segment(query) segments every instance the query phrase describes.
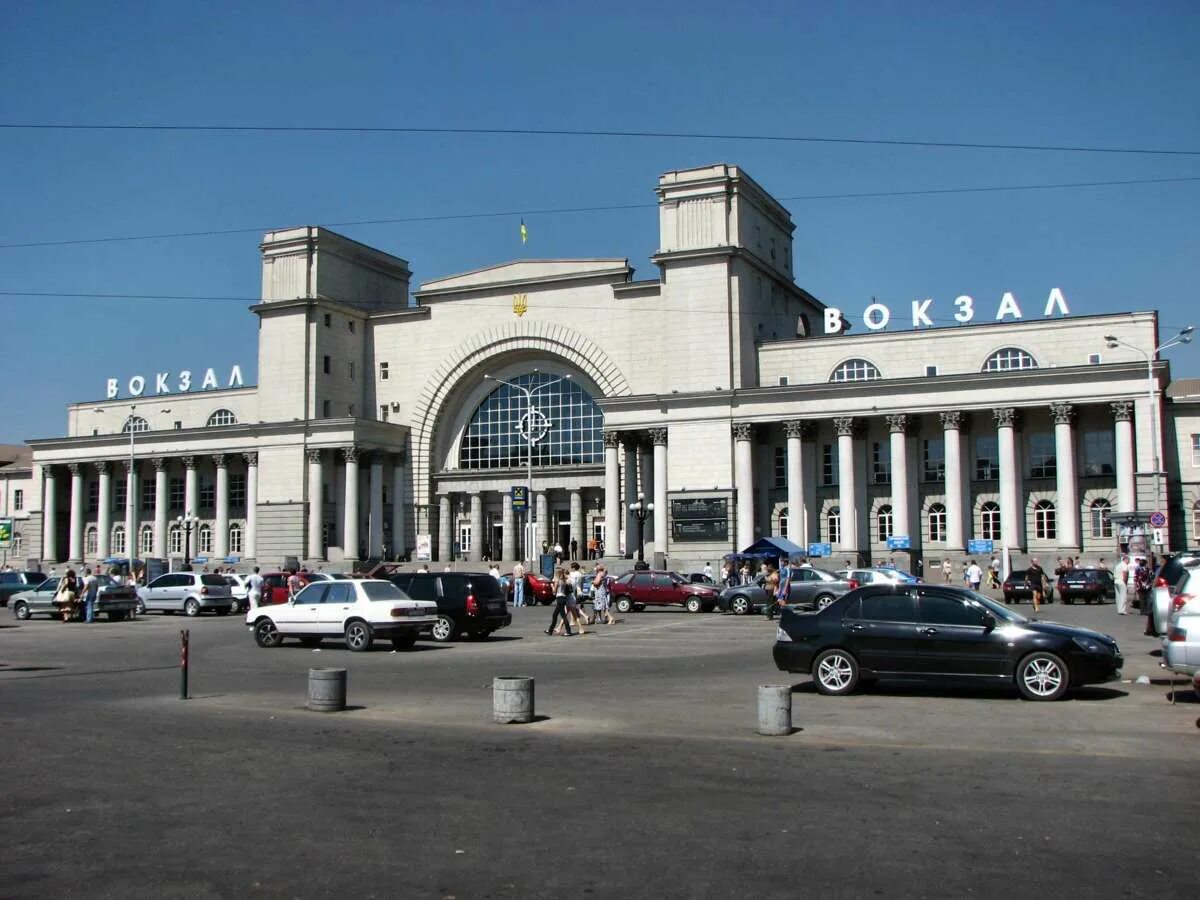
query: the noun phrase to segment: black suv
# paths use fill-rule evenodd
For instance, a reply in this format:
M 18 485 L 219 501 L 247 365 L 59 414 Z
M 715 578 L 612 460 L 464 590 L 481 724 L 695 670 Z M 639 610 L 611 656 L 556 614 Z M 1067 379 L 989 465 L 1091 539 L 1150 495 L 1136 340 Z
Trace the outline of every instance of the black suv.
M 1063 603 L 1070 604 L 1076 599 L 1081 599 L 1088 603 L 1103 603 L 1106 598 L 1115 597 L 1115 583 L 1111 571 L 1094 568 L 1072 568 L 1060 575 L 1057 581 L 1058 594 Z
M 498 581 L 487 573 L 398 573 L 388 576 L 389 580 L 414 599 L 437 602 L 439 619 L 432 627 L 432 637 L 436 642 L 450 642 L 463 632 L 484 640 L 496 630 L 511 624 L 511 617 Z

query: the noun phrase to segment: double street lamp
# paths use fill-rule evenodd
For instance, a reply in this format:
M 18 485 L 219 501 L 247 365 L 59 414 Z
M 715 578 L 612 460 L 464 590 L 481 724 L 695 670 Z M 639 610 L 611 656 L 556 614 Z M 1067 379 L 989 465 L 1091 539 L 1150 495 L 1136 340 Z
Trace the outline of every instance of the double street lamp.
M 644 540 L 645 522 L 654 508 L 653 502 L 647 503 L 643 494 L 639 494 L 636 502 L 630 505 L 629 509 L 634 515 L 637 522 L 638 544 L 637 562 L 644 562 Z
M 201 520 L 189 512 L 187 515 L 181 515 L 176 517 L 175 522 L 177 526 L 183 530 L 185 537 L 185 544 L 184 549 L 185 557 L 184 570 L 190 570 L 192 557 L 191 548 L 191 536 L 193 529 L 197 528 Z
M 532 564 L 534 557 L 533 550 L 534 544 L 533 533 L 534 525 L 533 456 L 535 443 L 545 437 L 552 425 L 548 418 L 534 405 L 534 395 L 558 383 L 571 380 L 570 374 L 545 381 L 531 388 L 485 373 L 484 379 L 496 382 L 522 394 L 526 398 L 527 412 L 519 419 L 515 430 L 526 439 L 528 456 L 525 541 L 525 559 Z M 531 371 L 535 377 L 540 373 L 536 368 Z
M 1173 347 L 1191 342 L 1194 327 L 1189 325 L 1173 337 L 1149 351 L 1120 339 L 1113 335 L 1105 335 L 1104 339 L 1109 350 L 1121 347 L 1134 351 L 1143 357 L 1147 366 L 1147 390 L 1148 402 L 1153 475 L 1155 488 L 1155 509 L 1160 512 L 1163 508 L 1161 463 L 1159 453 L 1159 434 L 1156 396 L 1156 387 L 1153 364 L 1157 354 Z

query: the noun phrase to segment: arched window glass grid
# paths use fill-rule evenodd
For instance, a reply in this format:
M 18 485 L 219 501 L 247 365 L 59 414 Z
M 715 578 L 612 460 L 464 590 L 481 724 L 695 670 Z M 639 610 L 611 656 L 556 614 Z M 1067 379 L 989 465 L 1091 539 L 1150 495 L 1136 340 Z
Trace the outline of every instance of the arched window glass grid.
M 126 534 L 124 525 L 118 525 L 113 527 L 111 534 L 110 550 L 113 555 L 124 555 L 126 552 Z
M 199 527 L 197 534 L 197 552 L 203 554 L 208 554 L 212 552 L 213 540 L 212 527 L 206 524 Z
M 18 531 L 14 531 L 12 535 L 12 542 L 11 551 L 14 556 L 19 556 L 23 551 L 23 537 L 22 533 Z
M 946 508 L 944 504 L 938 503 L 934 503 L 929 507 L 928 514 L 928 528 L 930 541 L 946 541 Z
M 835 544 L 841 542 L 841 523 L 840 508 L 835 506 L 829 509 L 827 515 L 827 526 L 828 542 Z
M 213 412 L 208 418 L 206 423 L 206 427 L 214 427 L 232 425 L 237 423 L 236 415 L 230 410 L 225 408 L 221 408 Z
M 136 415 L 132 415 L 126 419 L 121 432 L 127 434 L 131 432 L 138 433 L 150 431 L 150 423 L 144 418 Z
M 90 557 L 96 555 L 98 551 L 98 529 L 94 526 L 89 526 L 85 532 L 84 551 L 85 555 Z
M 844 361 L 834 370 L 829 379 L 830 383 L 868 381 L 881 379 L 881 374 L 878 368 L 872 363 L 865 359 L 855 358 Z
M 234 523 L 229 526 L 228 542 L 229 552 L 232 554 L 242 554 L 244 546 L 244 531 L 241 523 Z
M 182 528 L 178 526 L 173 526 L 169 529 L 168 536 L 168 547 L 171 554 L 178 555 L 183 554 L 185 549 L 184 544 L 184 532 Z
M 1048 500 L 1038 500 L 1034 507 L 1034 521 L 1035 537 L 1039 539 L 1048 540 L 1056 538 L 1057 534 L 1056 525 L 1056 512 L 1054 503 Z
M 145 555 L 150 555 L 153 551 L 153 541 L 154 535 L 152 526 L 146 525 L 140 528 L 138 549 L 140 554 Z
M 788 532 L 788 510 L 786 507 L 778 512 L 777 529 L 776 533 L 780 537 L 786 539 L 789 537 Z
M 1093 538 L 1111 538 L 1113 534 L 1111 518 L 1111 503 L 1106 499 L 1101 498 L 1092 501 L 1090 505 L 1091 529 Z
M 987 501 L 980 506 L 980 514 L 981 535 L 983 539 L 997 541 L 1001 539 L 1001 514 L 999 505 L 993 501 Z
M 1017 347 L 1007 347 L 996 351 L 987 358 L 982 369 L 983 372 L 999 372 L 1030 369 L 1038 369 L 1038 364 L 1031 354 Z
M 548 373 L 529 373 L 507 380 L 536 392 L 533 396 L 534 407 L 548 424 L 540 438 L 536 421 L 543 421 L 535 415 L 533 462 L 535 466 L 577 465 L 601 462 L 603 458 L 603 414 L 589 393 L 573 380 L 563 380 L 537 391 L 538 385 L 545 385 L 559 377 Z M 520 427 L 529 412 L 529 406 L 523 393 L 501 384 L 486 397 L 473 414 L 462 438 L 459 454 L 459 466 L 465 469 L 498 469 L 519 468 L 528 464 L 528 442 Z
M 883 543 L 893 536 L 894 521 L 893 514 L 893 508 L 889 505 L 882 505 L 877 512 L 877 519 L 878 539 L 880 543 Z

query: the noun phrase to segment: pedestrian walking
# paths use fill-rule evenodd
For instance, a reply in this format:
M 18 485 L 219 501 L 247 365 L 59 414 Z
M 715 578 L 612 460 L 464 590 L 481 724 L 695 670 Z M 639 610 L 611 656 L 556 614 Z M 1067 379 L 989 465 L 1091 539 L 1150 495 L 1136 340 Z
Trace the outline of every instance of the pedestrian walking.
M 99 589 L 99 580 L 90 567 L 85 567 L 82 591 L 84 600 L 84 622 L 89 623 L 94 622 L 96 601 Z
M 768 620 L 773 620 L 777 614 L 781 615 L 783 609 L 787 604 L 790 598 L 790 590 L 792 571 L 789 559 L 783 558 L 780 562 L 780 566 L 777 574 L 774 593 L 769 595 L 773 601 L 768 608 L 767 616 Z
M 521 607 L 525 605 L 525 598 L 526 578 L 524 566 L 519 560 L 513 567 L 512 572 L 512 577 L 513 607 Z
M 604 619 L 604 624 L 610 625 L 616 624 L 616 620 L 611 611 L 611 587 L 613 579 L 609 576 L 605 566 L 601 564 L 596 567 L 592 582 L 593 590 L 593 605 L 596 622 L 598 625 L 602 615 Z
M 262 592 L 264 581 L 260 573 L 260 569 L 257 565 L 248 579 L 247 586 L 248 590 L 247 594 L 249 607 L 252 609 L 257 607 L 261 604 Z
M 291 570 L 287 581 L 287 585 L 289 600 L 294 600 L 296 596 L 304 587 L 304 583 L 300 576 L 296 570 Z
M 703 573 L 705 577 L 711 580 L 713 576 L 714 571 L 711 562 L 706 562 L 703 569 Z
M 1038 560 L 1033 558 L 1026 572 L 1025 582 L 1031 593 L 1034 614 L 1038 612 L 1043 601 L 1047 575 L 1040 565 Z
M 1153 597 L 1153 586 L 1157 563 L 1156 557 L 1152 554 L 1149 560 L 1144 561 L 1138 572 L 1137 585 L 1140 607 L 1145 616 L 1145 635 L 1153 637 L 1156 633 L 1154 622 Z
M 773 619 L 776 611 L 777 598 L 780 581 L 779 574 L 770 564 L 764 563 L 765 575 L 762 586 L 767 598 L 767 608 L 763 611 L 766 618 Z
M 1001 586 L 1000 571 L 1001 573 L 1001 561 L 997 555 L 993 555 L 990 562 L 988 572 L 989 586 L 998 590 Z
M 978 592 L 981 586 L 983 577 L 983 569 L 972 559 L 967 569 L 967 579 L 971 590 Z
M 578 540 L 574 537 L 572 537 L 569 543 L 571 560 L 575 562 L 578 558 Z
M 1128 556 L 1122 555 L 1114 572 L 1114 583 L 1116 610 L 1118 615 L 1128 615 L 1128 590 L 1130 582 L 1130 566 Z
M 80 584 L 73 569 L 68 569 L 57 585 L 54 602 L 60 611 L 63 623 L 69 622 L 74 615 L 76 602 L 79 596 Z
M 563 554 L 564 552 L 561 543 L 556 542 L 553 546 L 553 554 L 556 566 L 560 565 L 563 561 Z
M 944 559 L 941 567 L 945 584 L 950 584 L 951 581 L 952 567 L 950 560 L 948 559 Z
M 567 593 L 571 588 L 564 569 L 560 566 L 555 571 L 552 583 L 555 599 L 554 609 L 550 625 L 546 630 L 547 635 L 555 634 L 560 622 L 566 636 L 571 636 L 570 621 L 567 611 Z

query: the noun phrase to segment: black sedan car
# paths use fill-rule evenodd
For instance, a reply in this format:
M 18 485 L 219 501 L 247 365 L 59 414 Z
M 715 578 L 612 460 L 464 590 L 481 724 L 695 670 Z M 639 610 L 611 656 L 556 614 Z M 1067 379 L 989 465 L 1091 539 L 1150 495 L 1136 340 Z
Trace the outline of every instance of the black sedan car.
M 1058 700 L 1072 687 L 1115 680 L 1124 661 L 1113 637 L 1081 628 L 1028 619 L 981 595 L 957 587 L 920 585 L 872 585 L 854 590 L 815 614 L 784 610 L 773 651 L 774 661 L 780 670 L 812 675 L 818 692 L 829 695 L 849 694 L 861 683 L 883 678 L 940 680 L 1014 685 L 1023 697 L 1030 700 Z
M 813 609 L 821 609 L 852 589 L 852 584 L 847 580 L 811 566 L 793 566 L 788 604 Z M 760 576 L 753 584 L 735 586 L 724 589 L 718 598 L 717 605 L 721 610 L 740 615 L 762 611 L 770 602 L 762 585 L 763 580 Z
M 1066 571 L 1057 579 L 1057 587 L 1060 600 L 1064 603 L 1070 604 L 1079 599 L 1089 603 L 1103 603 L 1105 599 L 1115 597 L 1115 583 L 1112 573 L 1105 569 L 1076 567 Z
M 1013 570 L 1002 584 L 1002 592 L 1005 603 L 1032 602 L 1032 592 L 1026 583 L 1026 570 Z M 1043 602 L 1051 604 L 1054 600 L 1054 584 L 1053 577 L 1049 575 L 1046 584 Z

